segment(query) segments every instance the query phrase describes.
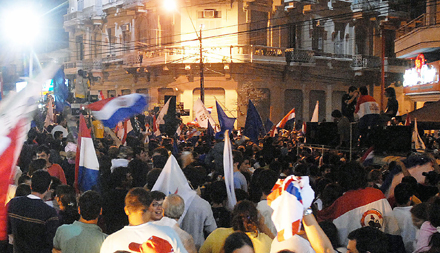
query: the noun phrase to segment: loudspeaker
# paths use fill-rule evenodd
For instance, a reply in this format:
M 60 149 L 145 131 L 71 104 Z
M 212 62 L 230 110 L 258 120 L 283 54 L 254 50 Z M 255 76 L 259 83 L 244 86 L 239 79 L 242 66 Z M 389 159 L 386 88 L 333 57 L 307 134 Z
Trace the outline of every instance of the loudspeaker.
M 412 131 L 411 126 L 388 126 L 384 127 L 376 127 L 371 129 L 369 135 L 373 142 L 375 152 L 380 152 L 393 153 L 391 152 L 400 153 L 407 153 L 411 151 Z
M 337 124 L 334 122 L 306 122 L 306 143 L 309 144 L 325 145 L 329 146 L 338 144 L 338 135 Z

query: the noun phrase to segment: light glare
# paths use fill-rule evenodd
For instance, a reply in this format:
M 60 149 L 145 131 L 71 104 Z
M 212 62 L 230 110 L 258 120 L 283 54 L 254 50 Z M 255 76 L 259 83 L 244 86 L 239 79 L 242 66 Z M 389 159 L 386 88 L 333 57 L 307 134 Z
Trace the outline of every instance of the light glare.
M 37 38 L 40 33 L 41 23 L 41 18 L 36 15 L 35 11 L 28 9 L 16 9 L 7 11 L 3 17 L 3 25 L 4 33 L 7 38 L 13 42 L 21 44 L 32 44 Z
M 177 9 L 177 5 L 176 0 L 164 0 L 163 3 L 164 3 L 164 7 L 168 10 L 173 11 Z

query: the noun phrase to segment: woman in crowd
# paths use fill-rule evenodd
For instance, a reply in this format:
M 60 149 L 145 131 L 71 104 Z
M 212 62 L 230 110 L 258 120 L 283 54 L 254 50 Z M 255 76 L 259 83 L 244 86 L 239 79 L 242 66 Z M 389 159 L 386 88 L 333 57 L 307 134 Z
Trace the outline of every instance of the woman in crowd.
M 243 200 L 236 205 L 232 213 L 232 228 L 219 228 L 215 230 L 209 235 L 204 243 L 201 247 L 199 253 L 220 253 L 223 245 L 227 237 L 235 232 L 244 232 L 251 239 L 256 253 L 266 253 L 270 251 L 271 244 L 272 240 L 269 236 L 262 232 L 262 226 L 264 226 L 264 220 L 259 219 L 257 210 L 253 203 L 247 200 Z

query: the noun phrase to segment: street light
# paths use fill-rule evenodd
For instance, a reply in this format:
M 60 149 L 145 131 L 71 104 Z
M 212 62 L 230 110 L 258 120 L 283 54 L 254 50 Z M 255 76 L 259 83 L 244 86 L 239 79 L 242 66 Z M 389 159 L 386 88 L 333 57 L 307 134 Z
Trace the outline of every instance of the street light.
M 19 46 L 23 46 L 28 48 L 30 56 L 29 57 L 29 77 L 32 78 L 33 62 L 33 52 L 32 47 L 38 39 L 43 37 L 41 29 L 43 21 L 43 18 L 37 14 L 36 9 L 32 6 L 22 7 L 24 6 L 18 6 L 10 9 L 6 8 L 2 11 L 1 16 L 1 27 L 3 36 L 8 44 L 12 47 Z
M 3 33 L 6 38 L 12 43 L 19 45 L 31 45 L 34 43 L 41 33 L 42 18 L 35 13 L 35 10 L 30 9 L 16 8 L 18 9 L 6 10 L 4 11 L 2 17 L 2 23 Z

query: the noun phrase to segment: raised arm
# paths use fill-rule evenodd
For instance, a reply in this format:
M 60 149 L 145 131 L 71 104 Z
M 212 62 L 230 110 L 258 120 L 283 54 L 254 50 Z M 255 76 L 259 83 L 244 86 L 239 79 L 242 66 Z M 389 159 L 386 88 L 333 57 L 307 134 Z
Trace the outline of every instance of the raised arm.
M 303 217 L 303 223 L 305 232 L 312 247 L 315 251 L 317 253 L 333 253 L 334 251 L 333 247 L 329 239 L 319 225 L 317 221 L 312 213 L 308 214 L 307 215 L 307 210 Z

